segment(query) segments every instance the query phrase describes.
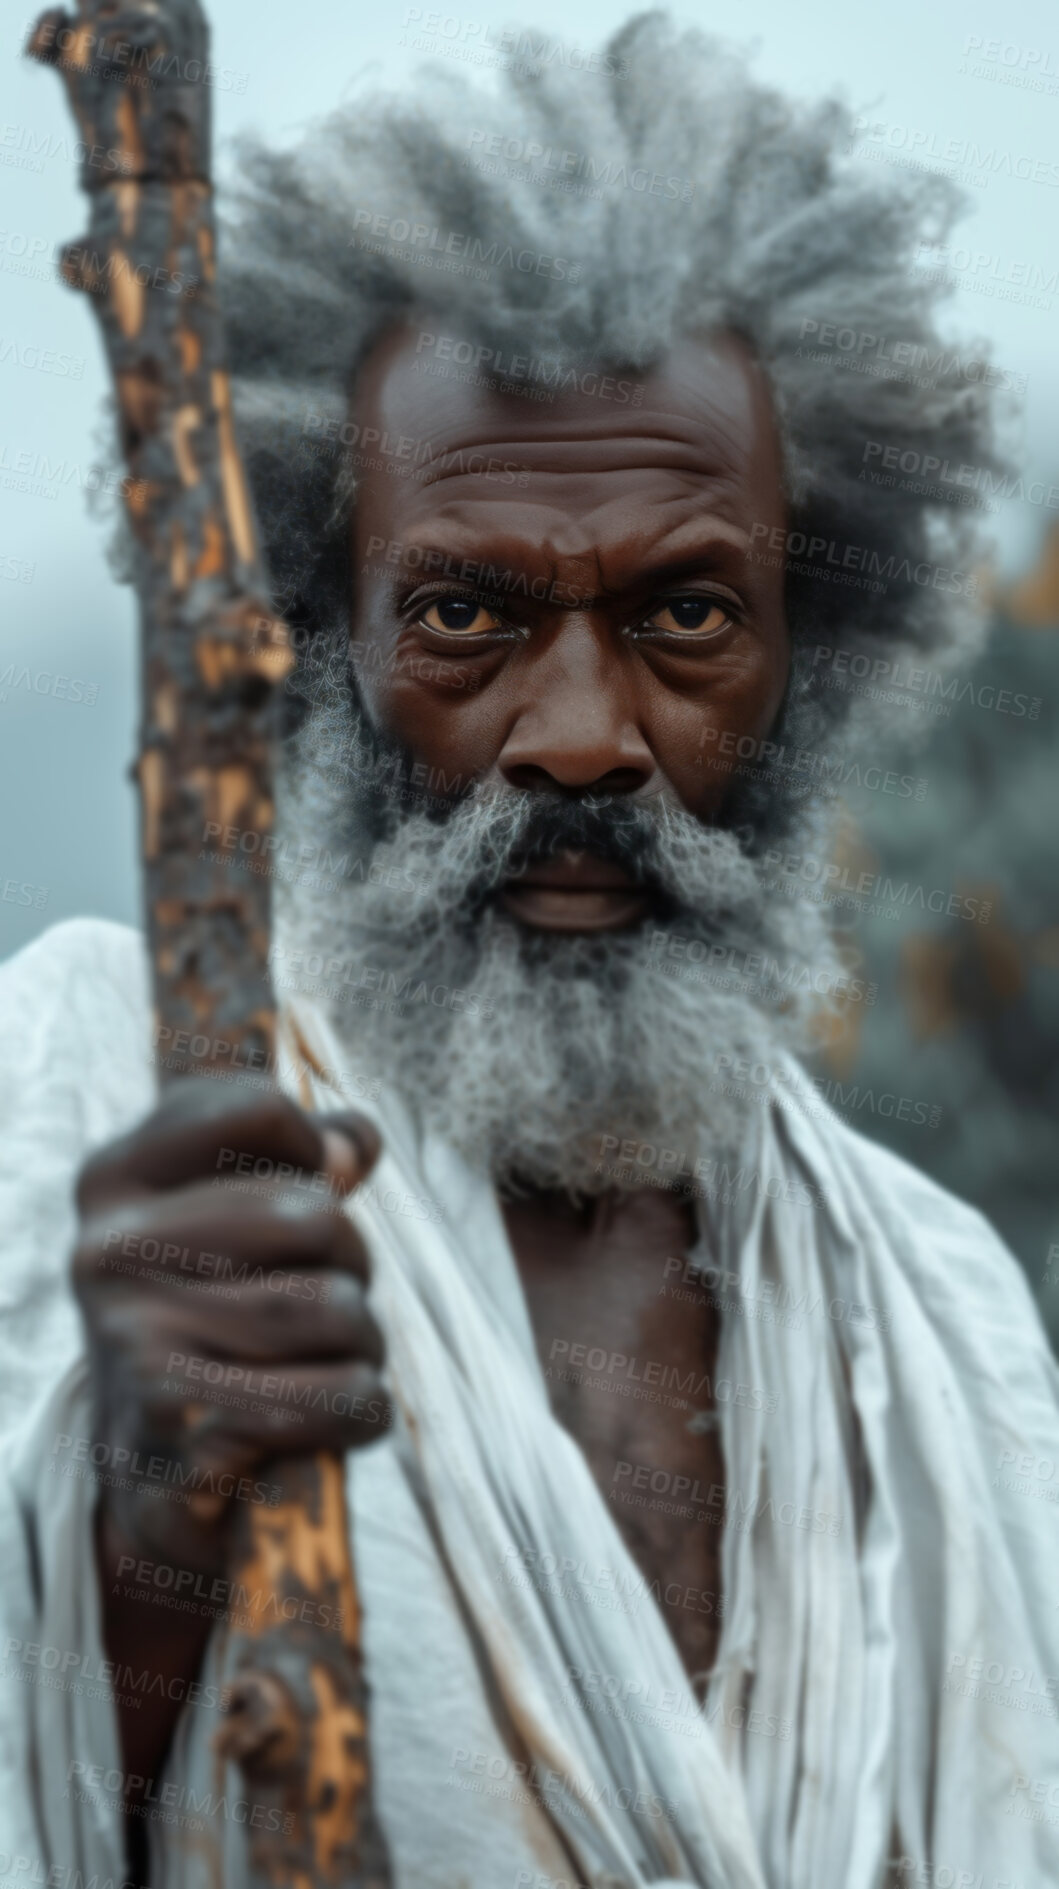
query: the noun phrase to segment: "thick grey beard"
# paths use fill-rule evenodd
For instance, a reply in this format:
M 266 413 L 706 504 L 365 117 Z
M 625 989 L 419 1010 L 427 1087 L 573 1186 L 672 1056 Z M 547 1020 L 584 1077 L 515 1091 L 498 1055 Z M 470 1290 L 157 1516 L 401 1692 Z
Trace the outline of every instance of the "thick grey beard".
M 274 967 L 279 992 L 299 991 L 322 1005 L 354 1070 L 394 1087 L 418 1117 L 503 1188 L 555 1186 L 577 1197 L 692 1169 L 696 1160 L 738 1155 L 762 1081 L 783 1048 L 804 1045 L 821 978 L 837 969 L 833 950 L 816 906 L 781 900 L 737 837 L 660 801 L 647 811 L 611 804 L 612 818 L 650 825 L 652 876 L 675 903 L 673 916 L 624 932 L 583 935 L 527 933 L 487 896 L 506 876 L 542 797 L 535 793 L 471 794 L 454 808 L 425 810 L 426 795 L 397 756 L 379 751 L 343 676 L 317 686 L 314 709 L 284 755 L 279 778 Z M 749 1088 L 730 1079 L 742 1057 L 756 1067 Z M 288 876 L 282 863 L 313 866 Z

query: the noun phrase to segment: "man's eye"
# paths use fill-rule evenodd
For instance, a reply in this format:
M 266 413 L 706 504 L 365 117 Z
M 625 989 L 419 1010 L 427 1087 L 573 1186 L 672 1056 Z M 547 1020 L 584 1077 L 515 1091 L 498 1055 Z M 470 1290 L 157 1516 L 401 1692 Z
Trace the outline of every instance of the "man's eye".
M 451 633 L 480 634 L 500 628 L 500 620 L 475 600 L 453 596 L 434 600 L 421 615 L 420 622 L 427 628 Z
M 705 635 L 718 633 L 732 621 L 731 613 L 715 600 L 705 597 L 688 597 L 671 599 L 646 619 L 643 627 L 667 633 Z

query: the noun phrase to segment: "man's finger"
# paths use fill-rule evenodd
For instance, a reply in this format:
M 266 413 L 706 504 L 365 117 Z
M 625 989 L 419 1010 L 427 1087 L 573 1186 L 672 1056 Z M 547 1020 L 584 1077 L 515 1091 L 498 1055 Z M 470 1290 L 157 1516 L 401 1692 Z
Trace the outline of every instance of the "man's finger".
M 343 1194 L 348 1193 L 366 1177 L 377 1161 L 381 1146 L 380 1136 L 374 1125 L 365 1117 L 351 1110 L 318 1115 L 315 1119 L 323 1137 L 324 1151 L 323 1167 L 337 1190 Z
M 85 1222 L 73 1256 L 73 1275 L 78 1287 L 96 1291 L 110 1281 L 138 1280 L 167 1290 L 175 1286 L 239 1286 L 275 1269 L 320 1273 L 337 1268 L 367 1282 L 371 1265 L 362 1237 L 338 1201 L 324 1189 L 273 1189 L 265 1182 L 250 1182 L 235 1195 L 204 1181 L 171 1194 L 99 1206 Z

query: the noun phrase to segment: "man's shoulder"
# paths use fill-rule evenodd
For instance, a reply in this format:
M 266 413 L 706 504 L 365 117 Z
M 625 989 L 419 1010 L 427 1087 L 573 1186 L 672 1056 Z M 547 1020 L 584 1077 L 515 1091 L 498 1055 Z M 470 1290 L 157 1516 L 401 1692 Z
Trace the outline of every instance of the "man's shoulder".
M 151 1093 L 150 1050 L 150 996 L 147 958 L 142 935 L 132 927 L 87 916 L 57 923 L 0 965 L 0 1041 L 3 1045 L 3 1091 L 14 1114 L 22 1115 L 33 1092 L 46 1091 L 52 1106 L 61 1108 L 64 1095 L 69 1099 L 89 1140 L 113 1131 L 112 1122 L 145 1105 Z
M 121 986 L 131 977 L 146 984 L 147 966 L 143 936 L 135 927 L 97 917 L 83 916 L 56 922 L 0 964 L 0 977 L 6 990 L 21 983 L 43 994 L 66 985 L 68 980 L 90 981 L 99 986 Z
M 835 1122 L 847 1159 L 888 1219 L 900 1219 L 921 1238 L 972 1248 L 1015 1265 L 1015 1260 L 986 1216 L 977 1208 L 908 1159 L 837 1116 Z
M 993 1370 L 1031 1371 L 1054 1401 L 1056 1386 L 1055 1365 L 1037 1305 L 1023 1266 L 986 1215 L 906 1159 L 833 1116 L 835 1153 L 844 1172 L 846 1200 L 852 1223 L 862 1232 L 871 1228 L 911 1287 L 920 1310 L 943 1338 L 950 1357 Z
M 85 917 L 55 925 L 0 966 L 0 1223 L 4 1229 L 3 1318 L 0 1342 L 0 1430 L 13 1421 L 73 1361 L 81 1340 L 68 1280 L 68 1257 L 75 1235 L 74 1188 L 78 1169 L 91 1150 L 127 1130 L 150 1109 L 153 1096 L 149 985 L 143 940 L 132 928 Z

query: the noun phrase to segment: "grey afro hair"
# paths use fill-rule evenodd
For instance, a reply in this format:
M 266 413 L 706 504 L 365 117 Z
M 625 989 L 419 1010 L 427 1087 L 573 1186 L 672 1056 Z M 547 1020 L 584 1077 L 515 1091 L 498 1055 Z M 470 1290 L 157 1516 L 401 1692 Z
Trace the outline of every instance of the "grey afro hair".
M 835 742 L 852 698 L 824 685 L 811 650 L 822 643 L 874 658 L 907 655 L 940 669 L 975 648 L 981 623 L 966 576 L 976 555 L 976 524 L 969 511 L 861 478 L 866 440 L 944 462 L 999 467 L 990 397 L 937 331 L 938 289 L 911 269 L 919 243 L 943 241 L 963 198 L 941 175 L 860 167 L 851 159 L 852 115 L 841 102 L 796 103 L 754 79 L 742 54 L 653 12 L 630 20 L 588 70 L 524 62 L 490 90 L 456 72 L 428 67 L 400 97 L 359 97 L 319 125 L 290 153 L 243 140 L 221 246 L 224 307 L 242 438 L 278 601 L 293 621 L 314 627 L 347 615 L 351 580 L 344 523 L 356 486 L 339 449 L 321 453 L 309 436 L 323 414 L 343 420 L 358 361 L 385 327 L 414 313 L 442 332 L 552 362 L 645 370 L 680 336 L 722 326 L 745 337 L 768 375 L 784 445 L 791 530 L 838 548 L 857 547 L 890 574 L 873 586 L 835 579 L 826 552 L 787 577 L 795 665 L 787 706 L 803 743 Z M 883 339 L 921 371 L 886 376 L 854 358 L 813 359 L 812 322 Z M 472 162 L 492 150 L 574 152 L 596 189 L 548 189 L 526 164 Z M 661 196 L 629 184 L 637 171 L 679 180 Z M 539 273 L 513 263 L 524 252 L 564 261 Z M 399 238 L 415 224 L 439 232 L 433 244 Z M 928 575 L 940 567 L 963 573 L 959 588 Z

